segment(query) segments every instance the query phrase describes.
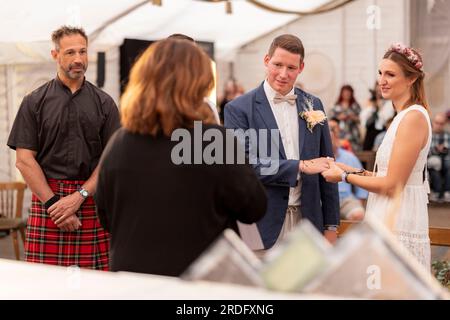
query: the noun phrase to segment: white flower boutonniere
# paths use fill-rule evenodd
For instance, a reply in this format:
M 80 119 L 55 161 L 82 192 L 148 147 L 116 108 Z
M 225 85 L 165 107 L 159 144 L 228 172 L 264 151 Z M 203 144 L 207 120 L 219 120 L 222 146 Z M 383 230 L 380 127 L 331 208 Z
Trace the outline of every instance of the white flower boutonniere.
M 306 106 L 307 104 L 307 109 L 299 113 L 299 116 L 306 121 L 308 130 L 312 133 L 314 127 L 318 124 L 323 125 L 325 120 L 327 119 L 327 118 L 323 111 L 313 109 L 313 103 L 311 98 L 306 96 L 305 101 Z

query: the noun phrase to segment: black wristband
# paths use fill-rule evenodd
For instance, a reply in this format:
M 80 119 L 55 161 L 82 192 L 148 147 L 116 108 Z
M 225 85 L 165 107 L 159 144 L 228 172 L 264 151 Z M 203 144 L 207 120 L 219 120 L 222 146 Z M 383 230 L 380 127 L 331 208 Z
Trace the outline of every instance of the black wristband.
M 357 171 L 350 172 L 348 173 L 359 175 L 364 175 L 364 173 L 366 170 L 362 168 Z
M 47 210 L 55 203 L 58 201 L 59 201 L 60 197 L 57 195 L 55 195 L 51 198 L 46 202 L 45 202 L 44 206 L 46 209 Z

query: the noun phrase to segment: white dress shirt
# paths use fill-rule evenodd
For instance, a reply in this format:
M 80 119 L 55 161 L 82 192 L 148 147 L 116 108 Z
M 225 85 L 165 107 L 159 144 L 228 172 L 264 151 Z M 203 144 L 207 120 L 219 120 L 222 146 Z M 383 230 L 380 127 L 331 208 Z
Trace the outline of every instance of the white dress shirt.
M 298 117 L 299 117 L 296 105 L 292 105 L 287 102 L 283 102 L 275 104 L 273 99 L 277 93 L 265 79 L 263 87 L 267 98 L 279 129 L 284 149 L 288 160 L 300 160 L 299 143 L 299 132 Z M 298 178 L 298 183 L 296 187 L 290 189 L 288 205 L 293 206 L 300 206 L 300 201 L 301 189 L 300 172 Z M 290 95 L 295 94 L 294 88 L 287 94 Z
M 209 98 L 205 98 L 204 100 L 208 105 L 211 109 L 213 113 L 216 123 L 220 125 L 221 123 L 218 111 L 216 106 L 214 102 Z

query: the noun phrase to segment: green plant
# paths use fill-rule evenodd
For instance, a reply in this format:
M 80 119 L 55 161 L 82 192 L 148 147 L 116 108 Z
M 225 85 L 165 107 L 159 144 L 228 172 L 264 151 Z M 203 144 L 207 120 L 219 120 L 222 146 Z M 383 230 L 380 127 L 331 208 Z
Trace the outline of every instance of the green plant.
M 448 289 L 450 290 L 450 262 L 446 261 L 433 261 L 432 266 L 436 279 L 444 286 Z

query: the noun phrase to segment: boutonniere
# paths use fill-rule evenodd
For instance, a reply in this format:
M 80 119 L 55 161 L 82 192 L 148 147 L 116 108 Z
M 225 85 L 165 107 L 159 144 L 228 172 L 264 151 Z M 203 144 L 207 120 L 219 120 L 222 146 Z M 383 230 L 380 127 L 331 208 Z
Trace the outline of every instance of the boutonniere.
M 325 120 L 327 119 L 327 118 L 323 111 L 313 109 L 313 103 L 311 98 L 309 97 L 305 97 L 305 103 L 308 107 L 298 114 L 302 119 L 306 121 L 308 130 L 312 133 L 314 127 L 318 124 L 323 125 Z

